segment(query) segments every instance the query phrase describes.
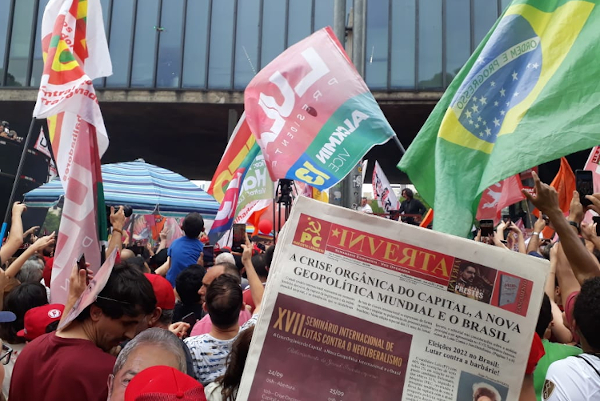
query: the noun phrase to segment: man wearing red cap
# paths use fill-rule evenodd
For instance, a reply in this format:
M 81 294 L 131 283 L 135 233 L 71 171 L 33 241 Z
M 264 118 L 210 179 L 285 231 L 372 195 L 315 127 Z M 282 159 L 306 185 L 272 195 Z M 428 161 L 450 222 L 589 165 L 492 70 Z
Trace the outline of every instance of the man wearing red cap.
M 33 308 L 26 312 L 24 319 L 24 329 L 17 332 L 17 335 L 24 338 L 28 341 L 32 341 L 44 334 L 54 331 L 58 324 L 64 311 L 64 305 L 60 304 L 49 304 Z
M 173 289 L 169 281 L 160 275 L 145 273 L 143 274 L 151 283 L 157 300 L 155 312 L 152 315 L 149 322 L 149 327 L 158 327 L 168 329 L 172 322 L 173 312 L 175 305 L 175 297 Z

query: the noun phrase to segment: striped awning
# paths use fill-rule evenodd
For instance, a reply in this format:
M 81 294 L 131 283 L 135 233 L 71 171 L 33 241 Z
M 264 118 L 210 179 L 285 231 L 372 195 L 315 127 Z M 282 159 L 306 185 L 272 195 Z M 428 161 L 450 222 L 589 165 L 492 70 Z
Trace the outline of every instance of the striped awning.
M 169 170 L 146 163 L 140 160 L 135 161 L 102 165 L 102 172 L 105 201 L 108 206 L 128 205 L 132 207 L 135 214 L 151 214 L 158 210 L 161 216 L 182 217 L 191 212 L 199 212 L 205 219 L 214 220 L 220 204 L 203 190 L 184 177 Z M 56 179 L 44 185 L 25 194 L 25 204 L 32 207 L 55 207 L 64 195 L 63 187 L 60 180 Z

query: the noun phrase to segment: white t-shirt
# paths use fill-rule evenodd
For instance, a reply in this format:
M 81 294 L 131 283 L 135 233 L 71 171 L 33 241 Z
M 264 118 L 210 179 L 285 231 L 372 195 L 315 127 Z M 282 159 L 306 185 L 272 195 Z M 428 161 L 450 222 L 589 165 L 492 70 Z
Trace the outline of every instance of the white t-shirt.
M 582 354 L 577 357 L 572 356 L 552 363 L 547 371 L 546 378 L 542 392 L 542 399 L 550 401 L 600 401 L 600 362 L 600 358 L 596 356 L 588 354 Z
M 368 203 L 363 206 L 361 206 L 359 210 L 364 213 L 371 214 L 373 214 L 373 211 L 370 205 Z
M 191 337 L 184 340 L 190 351 L 196 376 L 201 383 L 205 386 L 212 382 L 225 373 L 227 357 L 231 351 L 233 343 L 237 336 L 229 340 L 220 340 L 213 337 L 209 334 L 202 334 L 202 335 Z M 258 314 L 254 314 L 239 330 L 240 332 L 254 325 L 258 319 Z

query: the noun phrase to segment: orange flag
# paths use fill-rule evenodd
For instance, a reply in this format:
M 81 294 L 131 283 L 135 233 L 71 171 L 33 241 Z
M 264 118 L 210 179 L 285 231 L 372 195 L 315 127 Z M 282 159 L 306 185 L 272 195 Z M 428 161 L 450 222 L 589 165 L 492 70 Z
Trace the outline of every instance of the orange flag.
M 576 178 L 566 158 L 562 156 L 561 160 L 561 164 L 558 172 L 554 179 L 549 186 L 553 187 L 558 193 L 559 206 L 565 215 L 569 212 L 570 204 L 573 194 L 576 189 Z M 547 226 L 543 231 L 544 238 L 552 238 L 554 231 Z M 539 217 L 539 211 L 536 209 L 533 214 Z
M 433 215 L 434 213 L 433 208 L 430 208 L 427 212 L 420 225 L 420 227 L 422 227 L 426 228 L 432 223 L 433 219 Z

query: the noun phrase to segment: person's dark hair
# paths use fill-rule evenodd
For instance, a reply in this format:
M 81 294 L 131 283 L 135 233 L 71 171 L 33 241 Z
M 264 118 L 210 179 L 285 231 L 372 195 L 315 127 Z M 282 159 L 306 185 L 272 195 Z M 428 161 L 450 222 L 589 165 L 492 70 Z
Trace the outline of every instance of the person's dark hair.
M 165 248 L 156 253 L 156 254 L 149 259 L 148 263 L 152 273 L 159 267 L 163 265 L 167 260 L 168 249 L 166 248 Z
M 127 259 L 123 262 L 125 265 L 131 268 L 138 270 L 143 273 L 147 272 L 146 271 L 144 258 L 140 256 L 136 256 Z
M 252 256 L 251 260 L 256 272 L 258 276 L 264 278 L 268 277 L 268 273 L 266 261 L 264 255 L 260 254 L 259 254 Z
M 547 294 L 544 293 L 541 307 L 535 331 L 542 340 L 544 338 L 544 334 L 549 325 L 553 319 L 552 312 L 552 308 L 550 300 Z
M 274 253 L 275 249 L 275 245 L 273 245 L 268 248 L 267 249 L 264 254 L 265 260 L 266 265 L 267 269 L 270 269 Z
M 51 323 L 46 326 L 45 333 L 48 333 L 56 331 L 60 322 L 60 320 L 57 320 Z
M 573 316 L 582 335 L 586 340 L 596 351 L 600 350 L 600 277 L 595 277 L 585 281 L 582 286 L 579 294 L 576 299 L 573 312 Z
M 220 376 L 216 381 L 222 388 L 221 392 L 223 401 L 235 401 L 239 384 L 240 384 L 246 360 L 254 330 L 254 326 L 250 326 L 245 330 L 240 333 L 233 343 L 231 351 L 227 358 L 226 366 L 226 370 L 223 376 Z
M 189 305 L 198 304 L 200 301 L 200 295 L 197 293 L 202 286 L 202 281 L 205 275 L 206 271 L 204 267 L 197 264 L 194 264 L 189 266 L 178 275 L 176 279 L 176 290 L 183 305 Z
M 210 268 L 214 268 L 214 267 L 219 265 L 224 266 L 224 274 L 227 274 L 236 278 L 239 286 L 241 283 L 241 276 L 238 269 L 236 265 L 228 262 L 222 262 Z
M 114 266 L 111 274 L 104 288 L 100 293 L 94 304 L 102 310 L 102 313 L 112 319 L 118 319 L 125 315 L 130 317 L 134 317 L 143 314 L 149 314 L 153 312 L 156 306 L 156 298 L 151 284 L 140 271 L 129 267 L 125 263 L 121 262 Z M 76 319 L 79 321 L 85 321 L 90 315 L 90 305 L 80 313 Z
M 182 229 L 187 237 L 192 238 L 197 238 L 204 229 L 204 221 L 202 217 L 199 213 L 194 212 L 188 214 L 185 218 L 182 224 Z
M 239 314 L 243 304 L 243 295 L 239 283 L 239 279 L 229 274 L 223 274 L 214 280 L 209 286 L 206 293 L 206 306 L 213 325 L 221 329 L 226 329 L 234 325 L 239 320 Z
M 468 263 L 464 263 L 459 266 L 459 273 L 461 273 L 465 271 L 468 267 L 473 267 L 476 271 L 477 269 L 472 264 Z
M 406 195 L 407 198 L 413 198 L 414 196 L 414 195 L 413 191 L 409 188 L 406 188 L 401 191 Z
M 39 283 L 26 283 L 20 285 L 11 291 L 5 300 L 3 311 L 12 311 L 16 316 L 15 322 L 0 323 L 0 338 L 9 343 L 16 344 L 25 342 L 24 338 L 17 336 L 18 331 L 24 329 L 24 317 L 27 311 L 33 308 L 48 304 L 47 293 L 45 287 Z

